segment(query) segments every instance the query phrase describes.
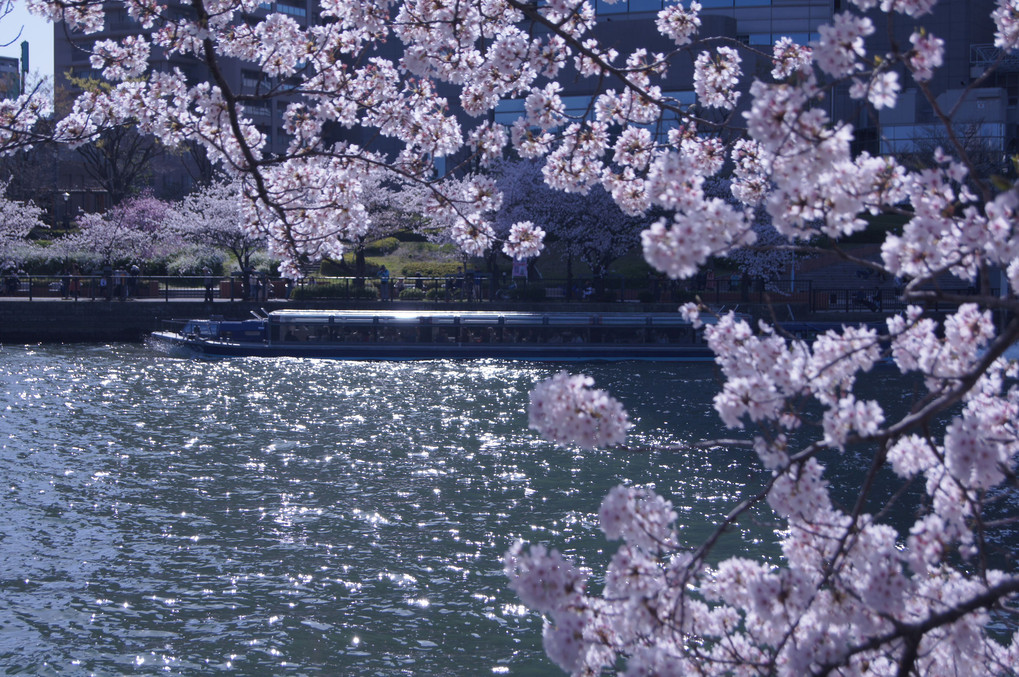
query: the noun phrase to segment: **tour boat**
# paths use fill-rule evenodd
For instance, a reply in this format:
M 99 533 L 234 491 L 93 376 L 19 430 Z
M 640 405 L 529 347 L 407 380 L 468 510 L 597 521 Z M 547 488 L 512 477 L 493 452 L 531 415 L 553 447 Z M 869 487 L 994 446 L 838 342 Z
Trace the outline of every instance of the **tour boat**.
M 565 360 L 709 360 L 713 357 L 700 332 L 678 313 L 559 313 L 478 311 L 296 310 L 278 310 L 246 320 L 198 319 L 186 321 L 178 331 L 156 331 L 151 335 L 155 345 L 180 354 L 205 357 L 301 357 L 364 360 L 400 360 L 494 358 L 558 361 Z

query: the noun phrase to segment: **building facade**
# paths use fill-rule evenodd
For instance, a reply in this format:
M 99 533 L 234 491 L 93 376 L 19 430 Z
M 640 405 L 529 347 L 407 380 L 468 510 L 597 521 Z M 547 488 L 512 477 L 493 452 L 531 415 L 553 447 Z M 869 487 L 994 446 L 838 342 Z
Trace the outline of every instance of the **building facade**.
M 999 56 L 993 46 L 994 27 L 989 17 L 994 0 L 942 0 L 931 15 L 915 19 L 898 16 L 898 31 L 887 32 L 884 20 L 874 22 L 879 30 L 867 41 L 870 54 L 909 48 L 909 35 L 917 24 L 945 40 L 945 63 L 929 84 L 942 111 L 953 108 L 957 132 L 1006 171 L 1005 157 L 1018 151 L 1016 122 L 1019 118 L 1019 56 L 1000 63 L 992 75 L 985 74 Z M 701 0 L 702 37 L 722 37 L 748 46 L 743 71 L 765 77 L 770 69 L 762 55 L 755 63 L 753 49 L 768 55 L 775 40 L 786 35 L 801 43 L 818 38 L 818 28 L 846 9 L 843 0 Z M 907 156 L 927 153 L 938 144 L 937 111 L 906 78 L 898 107 L 878 113 L 864 103 L 850 98 L 846 88 L 836 89 L 830 102 L 832 117 L 854 123 L 858 150 Z M 62 24 L 55 25 L 54 56 L 58 116 L 68 110 L 80 82 L 99 76 L 89 66 L 89 50 L 96 40 L 119 39 L 138 32 L 138 26 L 119 4 L 108 9 L 105 32 L 89 36 L 66 32 Z M 653 51 L 669 51 L 674 46 L 655 31 L 654 20 L 665 0 L 623 0 L 613 3 L 595 0 L 598 19 L 596 33 L 603 43 L 626 54 L 641 46 Z M 283 115 L 290 98 L 280 95 L 287 83 L 274 81 L 243 62 L 226 58 L 221 65 L 223 75 L 235 92 L 262 98 L 245 104 L 248 115 L 268 139 L 268 153 L 283 152 L 291 140 L 282 127 Z M 187 168 L 179 152 L 150 177 L 156 194 L 171 195 L 186 192 L 197 167 Z M 319 21 L 316 0 L 283 0 L 263 4 L 245 20 L 255 22 L 270 12 L 282 12 L 306 27 Z M 97 189 L 83 169 L 68 162 L 59 179 L 82 209 L 99 208 Z M 668 72 L 662 89 L 682 103 L 694 103 L 690 60 L 678 59 Z M 149 66 L 156 70 L 180 69 L 192 83 L 209 79 L 207 67 L 197 59 L 154 53 Z M 590 86 L 566 77 L 564 81 L 566 107 L 582 115 L 592 93 Z M 496 121 L 510 123 L 524 109 L 522 100 L 504 100 L 494 113 Z M 342 132 L 356 142 L 357 130 Z M 176 9 L 183 15 L 190 10 L 182 4 Z

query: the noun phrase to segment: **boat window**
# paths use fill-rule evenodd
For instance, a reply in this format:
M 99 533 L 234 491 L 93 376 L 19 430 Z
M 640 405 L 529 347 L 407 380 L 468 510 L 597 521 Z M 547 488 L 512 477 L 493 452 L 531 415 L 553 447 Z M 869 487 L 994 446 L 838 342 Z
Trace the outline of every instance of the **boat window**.
M 506 316 L 505 321 L 506 325 L 512 325 L 516 326 L 523 325 L 528 325 L 541 324 L 541 317 L 532 315 L 519 315 L 517 316 Z
M 549 324 L 563 326 L 586 326 L 591 324 L 594 318 L 590 316 L 564 315 L 556 315 L 554 314 L 546 316 Z

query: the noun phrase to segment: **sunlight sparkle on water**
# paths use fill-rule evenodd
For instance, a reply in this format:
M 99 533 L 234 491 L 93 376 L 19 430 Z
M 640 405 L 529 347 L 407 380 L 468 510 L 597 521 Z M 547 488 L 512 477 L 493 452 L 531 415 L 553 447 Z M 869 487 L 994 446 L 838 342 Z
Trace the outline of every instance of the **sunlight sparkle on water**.
M 5 348 L 0 374 L 8 398 L 0 408 L 4 448 L 16 452 L 0 455 L 0 472 L 15 499 L 7 501 L 0 564 L 24 583 L 0 589 L 0 614 L 19 619 L 0 638 L 17 652 L 0 651 L 0 673 L 34 674 L 54 656 L 73 657 L 95 674 L 122 674 L 138 656 L 147 671 L 201 669 L 256 675 L 460 675 L 468 663 L 473 674 L 547 676 L 562 674 L 542 651 L 541 617 L 525 609 L 500 572 L 499 560 L 515 538 L 527 538 L 569 554 L 591 569 L 603 568 L 614 549 L 595 526 L 598 507 L 607 489 L 624 480 L 666 487 L 684 522 L 706 521 L 732 489 L 731 478 L 705 474 L 695 455 L 589 454 L 555 448 L 527 428 L 528 391 L 561 366 L 490 361 L 470 362 L 345 363 L 340 361 L 243 359 L 208 362 L 170 358 L 139 346 L 119 345 Z M 693 405 L 683 399 L 692 367 L 588 365 L 597 383 L 636 409 L 654 383 L 676 407 L 667 411 L 647 403 L 634 431 L 634 447 L 673 443 L 668 422 L 710 409 L 710 392 L 698 385 Z M 728 468 L 726 450 L 714 449 L 718 468 Z M 78 506 L 53 519 L 54 506 Z M 157 642 L 174 656 L 151 651 Z

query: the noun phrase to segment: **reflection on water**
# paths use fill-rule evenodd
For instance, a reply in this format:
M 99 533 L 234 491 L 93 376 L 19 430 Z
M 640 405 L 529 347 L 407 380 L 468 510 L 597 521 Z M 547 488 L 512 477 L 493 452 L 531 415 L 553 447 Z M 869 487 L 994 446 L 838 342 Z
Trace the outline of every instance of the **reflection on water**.
M 692 438 L 721 433 L 709 404 L 715 385 L 711 365 L 592 365 L 586 371 L 623 401 L 636 423 L 633 451 L 587 452 L 557 450 L 526 429 L 527 392 L 557 367 L 497 361 L 376 363 L 277 359 L 210 362 L 171 359 L 132 345 L 7 348 L 0 351 L 0 456 L 4 519 L 0 526 L 0 671 L 33 674 L 195 673 L 225 671 L 251 675 L 396 675 L 559 674 L 541 651 L 540 618 L 523 612 L 501 573 L 500 556 L 516 537 L 549 543 L 600 569 L 611 551 L 597 529 L 596 512 L 602 496 L 619 481 L 649 482 L 674 500 L 688 531 L 695 534 L 725 510 L 747 474 L 745 451 L 647 451 L 650 446 L 676 442 L 680 428 Z

